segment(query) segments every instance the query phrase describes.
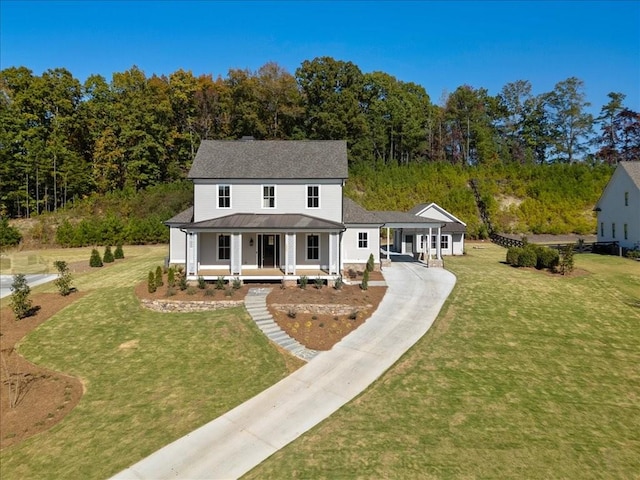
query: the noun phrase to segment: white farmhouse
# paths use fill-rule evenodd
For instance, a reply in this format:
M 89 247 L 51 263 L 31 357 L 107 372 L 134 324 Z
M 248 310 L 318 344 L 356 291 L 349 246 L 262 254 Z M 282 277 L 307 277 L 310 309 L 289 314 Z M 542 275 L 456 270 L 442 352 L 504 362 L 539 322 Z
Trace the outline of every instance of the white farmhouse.
M 640 161 L 626 161 L 618 164 L 595 207 L 597 214 L 597 242 L 617 242 L 621 247 L 630 249 L 640 247 Z
M 243 139 L 238 141 L 202 141 L 188 176 L 194 182 L 194 205 L 166 222 L 170 229 L 170 263 L 183 265 L 190 280 L 200 276 L 207 279 L 239 277 L 244 280 L 295 280 L 301 277 L 333 279 L 348 269 L 362 270 L 372 254 L 377 268 L 380 264 L 380 227 L 399 228 L 408 226 L 423 234 L 432 236 L 434 245 L 423 248 L 435 265 L 441 264 L 441 246 L 454 244 L 443 243 L 443 232 L 449 220 L 430 218 L 421 214 L 431 212 L 432 204 L 419 215 L 400 212 L 385 212 L 384 219 L 376 212 L 371 212 L 343 196 L 344 183 L 348 175 L 347 147 L 345 141 L 260 141 Z

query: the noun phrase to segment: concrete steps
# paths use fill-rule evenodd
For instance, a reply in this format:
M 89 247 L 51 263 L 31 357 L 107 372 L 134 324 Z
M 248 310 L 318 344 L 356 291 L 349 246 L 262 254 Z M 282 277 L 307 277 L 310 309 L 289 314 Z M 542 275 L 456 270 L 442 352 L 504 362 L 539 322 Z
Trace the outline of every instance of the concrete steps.
M 320 352 L 305 347 L 286 333 L 276 324 L 268 310 L 266 304 L 266 298 L 272 288 L 250 288 L 245 298 L 245 308 L 260 329 L 270 340 L 299 358 L 306 361 L 309 361 L 316 357 Z

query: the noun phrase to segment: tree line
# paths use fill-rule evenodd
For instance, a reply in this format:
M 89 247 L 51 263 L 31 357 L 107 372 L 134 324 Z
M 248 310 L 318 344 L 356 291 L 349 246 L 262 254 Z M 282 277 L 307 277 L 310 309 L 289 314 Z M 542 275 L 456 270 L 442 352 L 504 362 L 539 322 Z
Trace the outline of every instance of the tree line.
M 182 69 L 167 75 L 147 75 L 137 67 L 113 74 L 109 81 L 100 75 L 91 75 L 83 84 L 64 68 L 55 68 L 38 75 L 23 66 L 0 70 L 0 216 L 23 217 L 57 209 L 76 199 L 99 193 L 139 189 L 184 178 L 202 139 L 235 139 L 250 135 L 257 139 L 346 139 L 351 166 L 397 166 L 441 162 L 465 168 L 488 165 L 568 163 L 613 163 L 640 157 L 640 115 L 624 106 L 625 94 L 613 91 L 597 118 L 588 113 L 583 81 L 572 77 L 557 83 L 553 91 L 534 96 L 531 83 L 523 79 L 506 85 L 493 97 L 485 89 L 462 85 L 435 105 L 422 85 L 402 81 L 384 72 L 363 73 L 354 63 L 322 57 L 302 62 L 293 75 L 275 63 L 267 63 L 256 71 L 230 69 L 226 77 L 198 76 Z

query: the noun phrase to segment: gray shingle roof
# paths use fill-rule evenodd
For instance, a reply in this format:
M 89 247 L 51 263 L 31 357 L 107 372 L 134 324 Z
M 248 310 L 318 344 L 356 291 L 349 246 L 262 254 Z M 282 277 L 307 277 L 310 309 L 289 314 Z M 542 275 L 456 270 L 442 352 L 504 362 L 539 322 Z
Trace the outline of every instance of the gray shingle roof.
M 193 212 L 194 210 L 192 206 L 176 215 L 163 223 L 167 225 L 175 225 L 188 223 L 193 221 Z
M 619 166 L 625 170 L 628 174 L 636 186 L 640 189 L 640 161 L 625 161 L 619 163 Z
M 400 224 L 412 224 L 435 223 L 442 224 L 442 221 L 418 216 L 406 212 L 394 211 L 375 211 L 375 215 L 383 220 L 385 224 L 391 224 L 395 223 Z
M 302 214 L 261 214 L 239 213 L 193 223 L 189 223 L 182 225 L 183 228 L 204 229 L 237 230 L 290 230 L 288 229 L 319 231 L 320 230 L 341 230 L 345 227 L 341 224 Z
M 344 179 L 348 177 L 348 165 L 346 141 L 315 141 L 243 140 L 239 141 L 221 140 L 206 140 L 201 143 L 188 176 L 192 179 L 200 178 L 261 179 Z
M 385 223 L 372 212 L 365 209 L 357 203 L 349 198 L 343 197 L 343 222 L 346 224 L 366 224 L 381 225 Z

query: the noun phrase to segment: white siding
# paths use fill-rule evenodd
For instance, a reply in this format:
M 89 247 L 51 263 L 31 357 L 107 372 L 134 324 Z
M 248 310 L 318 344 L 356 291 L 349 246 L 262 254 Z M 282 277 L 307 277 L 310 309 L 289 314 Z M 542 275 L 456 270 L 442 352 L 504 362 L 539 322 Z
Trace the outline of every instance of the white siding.
M 363 227 L 349 226 L 343 234 L 342 239 L 342 263 L 365 263 L 368 261 L 370 254 L 374 254 L 374 258 L 376 265 L 380 260 L 380 237 L 378 228 L 369 228 Z M 364 249 L 358 248 L 359 232 L 368 232 L 368 248 Z
M 336 222 L 340 222 L 342 218 L 342 180 L 328 181 L 323 182 L 306 180 L 294 181 L 234 181 L 221 179 L 215 183 L 205 183 L 201 181 L 194 184 L 194 221 L 197 222 L 238 213 L 263 213 L 272 214 L 295 213 L 308 215 Z M 231 185 L 231 208 L 217 208 L 217 184 Z M 307 185 L 320 185 L 320 208 L 307 208 Z M 263 208 L 262 203 L 263 185 L 275 185 L 276 208 Z
M 633 248 L 636 244 L 640 244 L 640 191 L 629 176 L 622 168 L 617 167 L 598 204 L 599 208 L 597 226 L 597 238 L 599 242 L 606 242 L 617 241 L 621 247 Z M 627 240 L 624 239 L 624 227 L 627 223 Z M 625 205 L 625 192 L 628 192 L 628 205 Z M 615 239 L 613 236 L 612 227 L 615 223 Z M 603 226 L 604 233 L 601 230 L 601 222 Z
M 170 229 L 170 258 L 169 262 L 172 264 L 180 264 L 184 265 L 186 262 L 186 234 L 178 228 L 172 227 Z

